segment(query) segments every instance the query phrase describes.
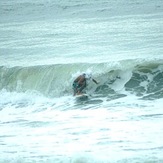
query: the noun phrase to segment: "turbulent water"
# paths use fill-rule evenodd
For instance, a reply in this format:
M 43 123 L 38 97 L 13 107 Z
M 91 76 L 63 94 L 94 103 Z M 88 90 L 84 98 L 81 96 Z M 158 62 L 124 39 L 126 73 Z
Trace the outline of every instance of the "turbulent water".
M 163 163 L 163 143 L 162 139 L 163 135 L 163 1 L 141 0 L 132 1 L 126 0 L 100 0 L 90 1 L 86 0 L 80 1 L 62 0 L 64 1 L 48 0 L 13 0 L 0 0 L 0 7 L 0 125 L 0 163 L 104 163 Z M 73 95 L 72 84 L 74 79 L 83 72 L 92 72 L 93 78 L 99 82 L 98 86 L 90 80 L 87 84 L 86 92 L 89 96 L 88 99 L 76 99 Z

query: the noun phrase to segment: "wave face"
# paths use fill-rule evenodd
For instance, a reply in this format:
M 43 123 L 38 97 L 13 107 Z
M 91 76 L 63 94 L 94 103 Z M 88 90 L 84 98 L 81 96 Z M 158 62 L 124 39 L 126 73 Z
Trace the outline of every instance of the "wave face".
M 109 63 L 94 63 L 90 64 L 86 63 L 79 64 L 63 64 L 42 66 L 22 67 L 16 67 L 8 68 L 4 66 L 0 67 L 0 74 L 1 78 L 0 89 L 4 89 L 11 92 L 16 91 L 16 92 L 37 91 L 46 96 L 50 97 L 54 97 L 59 96 L 68 95 L 72 94 L 72 83 L 76 76 L 83 72 L 92 71 L 94 78 L 101 83 L 97 86 L 92 83 L 88 84 L 87 92 L 92 94 L 94 92 L 96 95 L 109 97 L 110 98 L 114 98 L 118 95 L 126 95 L 126 93 L 130 93 L 140 97 L 143 99 L 155 99 L 163 97 L 163 62 L 159 61 L 141 61 L 126 60 L 122 61 Z

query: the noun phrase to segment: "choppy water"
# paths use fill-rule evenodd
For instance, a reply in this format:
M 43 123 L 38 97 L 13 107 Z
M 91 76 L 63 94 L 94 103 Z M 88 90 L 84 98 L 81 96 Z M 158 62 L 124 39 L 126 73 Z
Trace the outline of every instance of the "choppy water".
M 0 96 L 0 162 L 4 163 L 8 162 L 17 163 L 50 163 L 54 162 L 59 163 L 91 163 L 116 162 L 124 163 L 139 162 L 148 163 L 155 162 L 159 163 L 163 162 L 163 145 L 162 141 L 163 133 L 163 48 L 163 2 L 160 0 L 154 1 L 138 0 L 133 2 L 120 0 L 114 1 L 71 1 L 67 0 L 61 1 L 44 0 L 34 1 L 26 0 L 22 1 L 2 0 L 0 4 Z M 99 81 L 99 85 L 89 82 L 86 91 L 89 95 L 88 100 L 77 100 L 72 95 L 72 83 L 76 76 L 83 72 L 92 71 L 94 78 Z

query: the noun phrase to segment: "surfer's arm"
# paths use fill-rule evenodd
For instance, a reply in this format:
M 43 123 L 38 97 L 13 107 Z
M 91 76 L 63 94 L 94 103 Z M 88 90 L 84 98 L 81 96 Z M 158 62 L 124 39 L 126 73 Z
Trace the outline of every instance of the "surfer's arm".
M 93 82 L 97 84 L 100 83 L 98 82 L 94 79 L 92 79 Z

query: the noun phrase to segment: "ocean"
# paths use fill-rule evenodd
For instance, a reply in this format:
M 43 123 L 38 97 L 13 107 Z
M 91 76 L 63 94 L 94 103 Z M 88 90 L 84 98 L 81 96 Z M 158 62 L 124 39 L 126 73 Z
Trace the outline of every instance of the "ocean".
M 59 1 L 55 0 L 1 0 L 0 3 L 0 163 L 163 163 L 163 106 L 163 0 L 94 0 L 90 1 L 86 0 L 63 0 Z M 88 99 L 76 99 L 73 95 L 72 84 L 75 78 L 83 72 L 91 72 L 94 79 L 100 83 L 97 85 L 90 80 L 87 84 L 86 92 L 89 96 Z

